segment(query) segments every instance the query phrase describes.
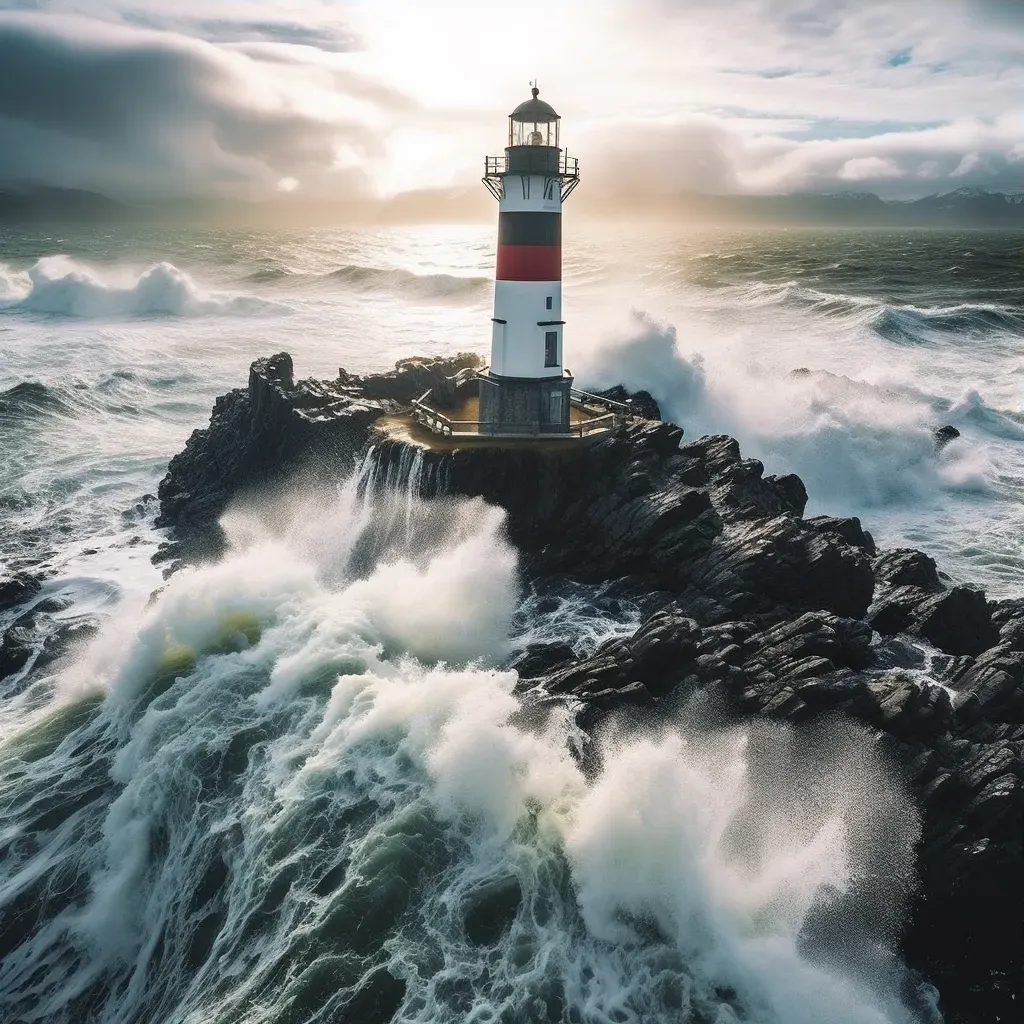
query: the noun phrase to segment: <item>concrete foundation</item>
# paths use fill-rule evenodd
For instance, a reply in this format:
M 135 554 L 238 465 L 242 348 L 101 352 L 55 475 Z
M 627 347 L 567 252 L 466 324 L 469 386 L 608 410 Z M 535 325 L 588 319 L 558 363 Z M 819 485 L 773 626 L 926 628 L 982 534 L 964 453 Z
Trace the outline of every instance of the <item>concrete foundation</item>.
M 569 434 L 570 428 L 571 390 L 573 379 L 565 376 L 539 379 L 504 377 L 491 374 L 480 380 L 479 429 L 481 434 Z

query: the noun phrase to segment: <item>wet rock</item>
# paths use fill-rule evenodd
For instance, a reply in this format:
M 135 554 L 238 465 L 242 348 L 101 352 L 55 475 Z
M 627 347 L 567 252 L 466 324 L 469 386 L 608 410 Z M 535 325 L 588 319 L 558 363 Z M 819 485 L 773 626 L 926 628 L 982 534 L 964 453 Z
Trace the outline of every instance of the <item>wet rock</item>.
M 994 602 L 990 603 L 991 618 L 993 625 L 999 632 L 999 644 L 1006 644 L 1024 651 L 1024 599 L 1015 599 Z
M 823 515 L 806 520 L 806 524 L 816 530 L 839 537 L 849 545 L 859 548 L 872 556 L 876 554 L 874 540 L 869 533 L 863 530 L 860 519 L 856 517 L 850 517 L 842 518 Z
M 360 376 L 339 368 L 337 388 L 353 397 L 395 403 L 402 406 L 408 405 L 428 391 L 435 391 L 435 398 L 446 388 L 452 378 L 461 371 L 483 369 L 484 360 L 477 353 L 459 353 L 449 357 L 413 357 L 399 360 L 394 370 L 383 373 Z
M 562 642 L 553 642 L 549 643 L 532 643 L 510 663 L 509 667 L 516 670 L 521 679 L 532 679 L 543 675 L 559 665 L 575 660 L 574 650 L 569 644 Z
M 0 579 L 0 611 L 11 608 L 28 600 L 35 596 L 41 590 L 41 577 L 22 571 L 13 573 Z
M 867 617 L 873 628 L 886 635 L 906 633 L 922 637 L 946 653 L 957 655 L 980 653 L 997 642 L 999 632 L 993 620 L 993 611 L 982 592 L 963 586 L 946 588 L 939 576 L 934 560 L 921 552 L 910 549 L 884 551 L 872 561 L 878 590 Z
M 988 602 L 980 592 L 952 583 L 926 554 L 910 549 L 878 551 L 858 519 L 823 516 L 803 520 L 808 494 L 796 476 L 765 476 L 761 462 L 744 458 L 736 439 L 715 435 L 684 443 L 681 427 L 633 418 L 605 437 L 555 452 L 538 445 L 427 451 L 418 466 L 420 496 L 478 496 L 507 510 L 507 528 L 527 576 L 620 582 L 606 594 L 627 595 L 653 611 L 633 636 L 608 642 L 590 657 L 577 659 L 566 643 L 531 645 L 514 665 L 546 702 L 568 700 L 585 730 L 609 715 L 656 716 L 693 698 L 741 722 L 755 715 L 786 720 L 796 729 L 823 715 L 862 722 L 899 767 L 921 813 L 920 882 L 903 946 L 908 962 L 938 986 L 950 1022 L 1011 1018 L 1024 914 L 1024 764 L 1024 600 Z M 219 399 L 209 428 L 194 435 L 161 486 L 161 522 L 174 526 L 178 557 L 186 557 L 233 495 L 296 471 L 340 475 L 371 438 L 383 477 L 409 465 L 409 446 L 372 429 L 373 420 L 451 375 L 451 369 L 421 360 L 385 375 L 296 382 L 290 360 L 281 356 L 255 362 L 248 388 Z M 466 937 L 482 945 L 496 942 L 517 915 L 523 895 L 515 878 L 499 879 L 465 898 Z M 317 467 L 304 470 L 303 459 L 311 454 Z M 925 643 L 943 652 L 924 655 Z
M 602 390 L 594 390 L 593 394 L 610 401 L 630 406 L 632 414 L 651 420 L 661 420 L 661 410 L 657 402 L 649 392 L 644 390 L 631 392 L 621 385 Z
M 989 721 L 1024 723 L 1024 653 L 1008 645 L 1000 645 L 987 650 L 960 674 L 956 682 L 958 715 L 966 719 L 982 717 Z
M 960 431 L 952 425 L 944 425 L 933 430 L 932 434 L 935 442 L 936 451 L 941 451 L 944 447 L 954 440 L 960 437 Z
M 963 586 L 958 586 L 941 594 L 928 598 L 914 609 L 909 632 L 927 639 L 942 650 L 952 654 L 979 654 L 997 641 L 998 635 L 992 623 L 987 602 L 982 592 Z
M 905 586 L 917 587 L 928 592 L 938 592 L 944 589 L 938 575 L 935 561 L 925 553 L 912 549 L 890 549 L 880 553 L 873 560 L 873 569 L 880 591 Z

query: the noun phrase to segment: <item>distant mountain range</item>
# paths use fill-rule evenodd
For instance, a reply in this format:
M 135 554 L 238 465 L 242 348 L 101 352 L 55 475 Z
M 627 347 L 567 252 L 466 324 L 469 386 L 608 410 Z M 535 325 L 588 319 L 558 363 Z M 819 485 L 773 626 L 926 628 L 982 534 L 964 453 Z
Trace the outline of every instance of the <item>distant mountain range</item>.
M 674 196 L 622 197 L 581 196 L 576 202 L 582 214 L 598 217 L 655 217 L 709 225 L 746 225 L 1024 229 L 1024 193 L 995 193 L 980 189 L 964 188 L 911 201 L 885 200 L 869 192 L 827 193 L 801 192 L 784 195 L 712 195 L 685 191 Z M 48 188 L 0 193 L 0 223 L 86 223 L 188 221 L 255 224 L 358 222 L 472 221 L 491 216 L 493 205 L 475 189 L 425 190 L 378 202 L 321 202 L 289 197 L 263 203 L 205 200 L 175 200 L 147 205 L 128 205 L 94 192 Z
M 707 195 L 693 194 L 680 198 L 680 204 L 688 216 L 706 222 L 840 226 L 984 228 L 1024 229 L 1024 193 L 996 193 L 979 189 L 964 188 L 909 201 L 885 200 L 872 193 L 862 192 L 838 193 L 796 193 L 774 196 Z

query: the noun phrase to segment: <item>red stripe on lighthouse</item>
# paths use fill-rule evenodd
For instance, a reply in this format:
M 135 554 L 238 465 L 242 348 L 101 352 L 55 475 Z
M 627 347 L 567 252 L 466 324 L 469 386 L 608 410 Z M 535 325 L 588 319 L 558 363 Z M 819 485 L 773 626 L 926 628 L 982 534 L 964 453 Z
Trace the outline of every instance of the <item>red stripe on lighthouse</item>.
M 496 279 L 514 281 L 561 281 L 561 245 L 517 245 L 499 244 L 497 252 Z

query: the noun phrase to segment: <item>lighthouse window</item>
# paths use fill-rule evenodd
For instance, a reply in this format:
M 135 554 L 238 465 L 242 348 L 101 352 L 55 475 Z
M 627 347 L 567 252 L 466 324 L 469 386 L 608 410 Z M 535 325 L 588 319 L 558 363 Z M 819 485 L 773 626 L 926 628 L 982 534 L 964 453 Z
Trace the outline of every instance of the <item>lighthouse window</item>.
M 558 353 L 558 331 L 547 331 L 545 334 L 545 367 L 559 366 Z
M 553 306 L 553 296 L 546 296 L 546 309 L 551 310 Z

